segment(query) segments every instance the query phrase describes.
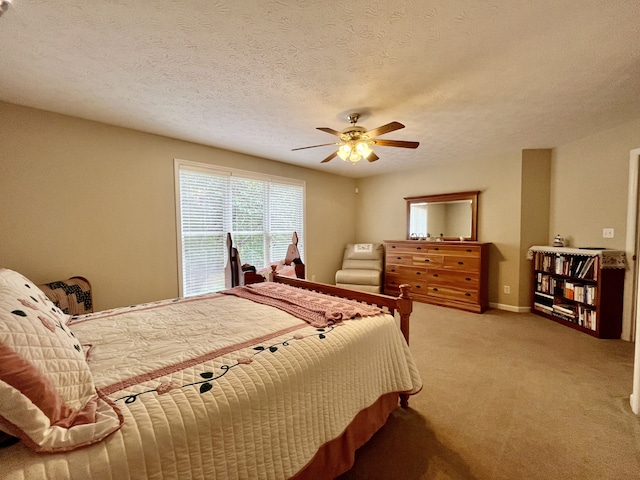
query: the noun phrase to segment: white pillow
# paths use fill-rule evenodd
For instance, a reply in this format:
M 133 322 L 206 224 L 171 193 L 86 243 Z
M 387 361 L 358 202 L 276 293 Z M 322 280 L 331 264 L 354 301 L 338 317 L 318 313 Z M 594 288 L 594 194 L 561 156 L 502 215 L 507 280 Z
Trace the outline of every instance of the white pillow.
M 0 399 L 0 430 L 19 438 L 29 447 L 40 452 L 68 451 L 97 442 L 119 429 L 124 419 L 116 407 L 97 392 L 81 345 L 67 325 L 68 316 L 55 306 L 35 284 L 16 272 L 8 269 L 0 269 Z

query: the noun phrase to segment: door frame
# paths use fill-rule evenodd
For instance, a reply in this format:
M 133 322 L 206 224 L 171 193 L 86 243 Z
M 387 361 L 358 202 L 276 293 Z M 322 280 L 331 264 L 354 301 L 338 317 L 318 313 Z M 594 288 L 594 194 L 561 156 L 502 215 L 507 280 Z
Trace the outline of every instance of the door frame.
M 623 339 L 631 340 L 635 339 L 635 349 L 633 379 L 633 388 L 630 400 L 632 410 L 635 414 L 640 415 L 640 317 L 638 313 L 640 309 L 640 296 L 637 288 L 640 283 L 640 275 L 637 258 L 639 236 L 638 229 L 640 222 L 638 202 L 640 198 L 639 180 L 640 156 L 640 148 L 630 150 L 628 203 L 627 218 L 626 247 L 626 253 L 629 266 L 625 274 L 625 279 L 627 286 L 624 296 L 623 323 Z M 625 333 L 625 324 L 628 328 Z

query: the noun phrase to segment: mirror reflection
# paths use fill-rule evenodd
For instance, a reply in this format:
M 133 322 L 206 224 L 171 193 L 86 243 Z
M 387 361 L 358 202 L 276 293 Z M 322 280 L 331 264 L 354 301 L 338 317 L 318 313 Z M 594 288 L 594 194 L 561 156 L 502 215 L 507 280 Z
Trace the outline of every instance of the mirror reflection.
M 478 192 L 462 192 L 458 193 L 405 198 L 408 212 L 407 225 L 407 239 L 428 240 L 476 240 L 477 200 Z

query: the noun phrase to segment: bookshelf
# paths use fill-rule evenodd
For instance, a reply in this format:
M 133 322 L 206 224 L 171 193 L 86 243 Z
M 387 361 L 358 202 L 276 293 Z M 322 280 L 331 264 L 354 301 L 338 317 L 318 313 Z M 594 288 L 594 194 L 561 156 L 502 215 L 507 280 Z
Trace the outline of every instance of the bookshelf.
M 532 262 L 532 312 L 539 315 L 598 338 L 617 339 L 621 336 L 625 269 L 626 261 L 624 252 L 616 250 L 590 249 L 581 249 L 561 247 L 533 246 L 529 249 L 528 257 Z

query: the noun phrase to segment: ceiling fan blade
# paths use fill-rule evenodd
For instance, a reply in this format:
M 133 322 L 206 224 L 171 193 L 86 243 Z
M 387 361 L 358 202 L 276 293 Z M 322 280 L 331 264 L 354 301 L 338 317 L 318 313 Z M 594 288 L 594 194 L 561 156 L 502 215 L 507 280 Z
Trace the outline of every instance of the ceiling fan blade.
M 336 157 L 338 152 L 337 151 L 333 153 L 320 162 L 320 163 L 324 163 L 328 162 L 334 158 L 335 157 Z
M 335 130 L 331 128 L 327 127 L 317 127 L 317 129 L 327 133 L 341 137 L 342 133 Z
M 394 147 L 411 148 L 415 149 L 419 146 L 419 142 L 411 141 L 403 141 L 393 140 L 377 139 L 373 141 L 375 146 L 387 146 Z
M 336 143 L 329 143 L 325 144 L 316 145 L 312 146 L 302 147 L 292 149 L 292 151 L 319 147 L 332 145 L 336 145 Z
M 404 128 L 406 127 L 402 124 L 396 121 L 392 122 L 369 131 L 365 133 L 370 138 L 376 137 L 390 132 Z
M 368 162 L 373 162 L 379 159 L 379 157 L 372 151 L 366 158 Z

